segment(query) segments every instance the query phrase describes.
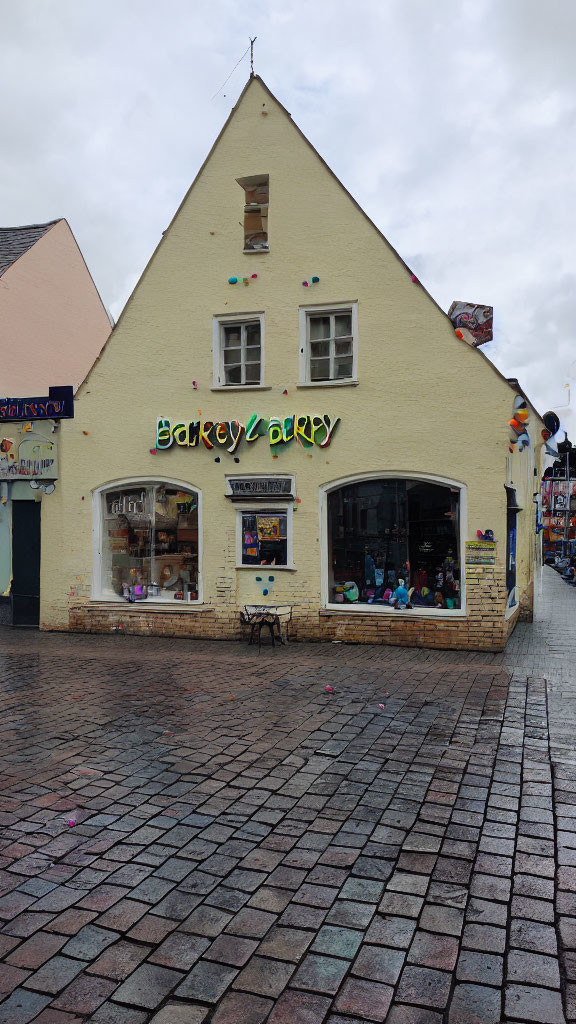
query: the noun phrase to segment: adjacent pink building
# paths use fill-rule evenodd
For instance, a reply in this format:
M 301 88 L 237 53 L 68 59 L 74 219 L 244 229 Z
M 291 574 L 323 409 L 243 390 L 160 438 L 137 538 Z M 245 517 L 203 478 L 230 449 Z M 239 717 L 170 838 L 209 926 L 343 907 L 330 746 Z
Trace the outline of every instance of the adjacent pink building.
M 46 223 L 0 229 L 0 398 L 44 398 L 52 387 L 78 387 L 98 357 L 113 327 L 70 227 L 64 218 Z M 58 418 L 48 419 L 26 412 L 26 421 L 8 421 L 9 413 L 0 418 L 0 624 L 36 625 L 38 621 L 40 568 L 40 524 L 42 504 L 58 484 Z M 43 407 L 41 401 L 24 408 Z
M 20 397 L 47 394 L 48 386 L 61 385 L 78 386 L 94 363 L 111 331 L 111 322 L 69 225 L 64 218 L 43 224 L 0 229 L 0 396 Z

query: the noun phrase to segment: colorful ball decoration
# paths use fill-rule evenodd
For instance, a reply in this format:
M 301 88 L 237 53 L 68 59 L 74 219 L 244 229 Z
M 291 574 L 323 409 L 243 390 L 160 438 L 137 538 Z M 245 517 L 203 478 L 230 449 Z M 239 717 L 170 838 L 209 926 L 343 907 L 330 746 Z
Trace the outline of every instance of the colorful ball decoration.
M 234 275 L 228 278 L 228 283 L 232 285 L 241 282 L 246 286 L 249 286 L 250 280 L 254 280 L 258 278 L 258 274 L 255 273 L 249 276 Z
M 304 287 L 308 287 L 311 285 L 319 283 L 320 280 L 319 276 L 315 275 L 311 277 L 309 281 L 307 280 L 302 281 L 303 288 Z

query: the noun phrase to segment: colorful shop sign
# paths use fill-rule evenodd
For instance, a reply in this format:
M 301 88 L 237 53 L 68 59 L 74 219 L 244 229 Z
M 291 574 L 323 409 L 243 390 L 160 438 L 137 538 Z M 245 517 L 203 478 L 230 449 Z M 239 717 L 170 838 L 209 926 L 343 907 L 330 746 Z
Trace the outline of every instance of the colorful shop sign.
M 26 421 L 59 418 L 74 418 L 74 390 L 72 386 L 63 386 L 61 387 L 50 387 L 48 396 L 24 398 L 0 398 L 0 422 Z
M 0 435 L 0 481 L 21 479 L 35 480 L 54 480 L 58 478 L 56 437 L 52 433 L 55 425 L 52 420 L 39 424 L 30 422 L 14 424 L 6 430 L 5 436 Z
M 340 419 L 327 416 L 293 415 L 286 417 L 273 417 L 266 419 L 254 413 L 245 425 L 236 420 L 214 421 L 173 422 L 166 418 L 158 418 L 156 434 L 156 450 L 166 450 L 174 444 L 183 447 L 199 447 L 201 443 L 208 449 L 213 449 L 217 445 L 225 448 L 229 453 L 234 453 L 242 440 L 251 443 L 267 435 L 270 446 L 287 444 L 295 440 L 307 449 L 315 445 L 325 448 L 329 445 Z
M 496 543 L 487 541 L 474 541 L 466 543 L 466 564 L 478 564 L 495 565 Z

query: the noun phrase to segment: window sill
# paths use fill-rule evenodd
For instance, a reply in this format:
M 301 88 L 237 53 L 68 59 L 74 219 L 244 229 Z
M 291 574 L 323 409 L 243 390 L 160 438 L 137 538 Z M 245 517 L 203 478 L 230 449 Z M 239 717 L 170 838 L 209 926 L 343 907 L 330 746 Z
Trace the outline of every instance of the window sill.
M 295 566 L 262 565 L 261 565 L 238 564 L 234 567 L 238 570 L 250 570 L 257 571 L 261 573 L 290 572 L 295 573 L 297 570 Z
M 202 602 L 191 602 L 175 601 L 172 603 L 166 601 L 158 602 L 147 600 L 133 602 L 129 602 L 119 598 L 98 597 L 90 600 L 90 606 L 94 608 L 99 606 L 105 608 L 115 607 L 119 608 L 122 607 L 128 610 L 139 608 L 148 609 L 155 612 L 173 613 L 196 612 L 209 612 L 214 610 L 214 605 L 203 604 Z
M 269 253 L 270 249 L 268 248 L 264 248 L 260 249 L 244 249 L 242 254 L 249 255 L 264 254 Z
M 261 384 L 257 384 L 253 385 L 215 385 L 210 388 L 211 391 L 223 392 L 256 391 L 268 391 L 272 390 L 272 387 Z
M 359 382 L 357 379 L 345 379 L 343 380 L 334 380 L 319 382 L 300 382 L 296 385 L 297 389 L 304 388 L 315 388 L 338 387 L 354 387 L 358 386 Z
M 462 619 L 467 617 L 466 609 L 443 610 L 438 612 L 431 612 L 425 608 L 419 607 L 398 611 L 390 606 L 358 605 L 327 604 L 324 608 L 320 608 L 320 615 L 328 616 L 333 614 L 372 615 L 389 615 L 402 620 L 417 617 L 422 617 L 434 621 L 441 619 Z

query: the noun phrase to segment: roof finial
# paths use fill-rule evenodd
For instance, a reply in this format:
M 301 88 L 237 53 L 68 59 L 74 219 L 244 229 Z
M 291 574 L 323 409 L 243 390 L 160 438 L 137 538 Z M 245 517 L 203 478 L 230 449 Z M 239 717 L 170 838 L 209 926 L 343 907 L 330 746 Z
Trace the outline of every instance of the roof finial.
M 252 38 L 254 39 L 250 38 L 250 76 L 253 77 L 254 73 L 253 56 L 254 44 L 257 38 L 257 37 Z

